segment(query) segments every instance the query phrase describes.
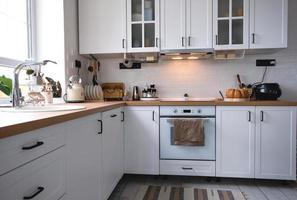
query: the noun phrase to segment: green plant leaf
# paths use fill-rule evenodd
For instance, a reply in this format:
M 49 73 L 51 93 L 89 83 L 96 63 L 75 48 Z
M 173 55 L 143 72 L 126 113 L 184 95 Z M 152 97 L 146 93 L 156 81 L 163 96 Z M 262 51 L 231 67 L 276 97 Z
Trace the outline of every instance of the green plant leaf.
M 12 90 L 12 80 L 9 78 L 4 77 L 6 76 L 1 76 L 0 79 L 0 91 L 1 91 L 8 96 L 11 94 Z

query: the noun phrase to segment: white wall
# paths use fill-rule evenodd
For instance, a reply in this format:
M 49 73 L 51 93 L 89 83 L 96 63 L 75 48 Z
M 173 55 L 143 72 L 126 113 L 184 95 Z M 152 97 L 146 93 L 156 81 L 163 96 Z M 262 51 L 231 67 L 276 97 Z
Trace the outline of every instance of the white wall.
M 80 60 L 82 63 L 82 69 L 79 74 L 83 77 L 85 77 L 86 72 L 85 67 L 86 63 L 86 59 L 78 54 L 78 13 L 77 0 L 64 0 L 64 12 L 65 32 L 65 59 L 66 77 L 66 81 L 68 80 L 70 76 L 75 75 L 77 74 L 77 70 L 78 69 L 74 68 L 74 63 L 76 59 Z
M 230 87 L 236 87 L 236 80 L 235 76 L 238 72 L 242 77 L 242 82 L 251 83 L 261 80 L 262 74 L 264 69 L 255 67 L 256 59 L 277 58 L 277 66 L 269 69 L 267 76 L 266 82 L 279 82 L 283 91 L 283 99 L 297 100 L 297 25 L 296 21 L 297 17 L 297 0 L 289 0 L 289 48 L 271 55 L 267 54 L 251 55 L 247 55 L 244 59 L 240 60 L 219 61 L 211 60 L 187 61 L 163 61 L 158 64 L 144 64 L 140 70 L 119 70 L 118 64 L 123 60 L 121 58 L 115 59 L 101 59 L 101 67 L 100 78 L 102 82 L 124 82 L 128 89 L 135 85 L 144 86 L 148 83 L 155 83 L 159 91 L 159 97 L 181 97 L 184 93 L 188 93 L 193 97 L 218 97 L 218 90 L 224 90 Z
M 36 47 L 36 53 L 35 51 L 36 60 L 43 60 L 47 59 L 55 61 L 58 63 L 57 65 L 53 64 L 49 64 L 43 67 L 42 70 L 45 75 L 52 78 L 56 81 L 60 81 L 62 87 L 64 87 L 65 81 L 65 61 L 64 56 L 65 52 L 64 45 L 64 23 L 63 16 L 64 12 L 63 1 L 59 0 L 34 0 L 35 12 L 35 29 L 36 39 L 35 43 Z

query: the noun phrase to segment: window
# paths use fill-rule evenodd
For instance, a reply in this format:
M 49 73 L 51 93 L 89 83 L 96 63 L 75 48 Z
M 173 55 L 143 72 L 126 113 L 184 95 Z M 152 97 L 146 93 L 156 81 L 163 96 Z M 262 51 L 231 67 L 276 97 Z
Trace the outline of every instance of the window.
M 31 25 L 31 0 L 0 0 L 0 65 L 13 65 L 19 61 L 23 61 L 28 59 L 32 57 L 32 34 Z

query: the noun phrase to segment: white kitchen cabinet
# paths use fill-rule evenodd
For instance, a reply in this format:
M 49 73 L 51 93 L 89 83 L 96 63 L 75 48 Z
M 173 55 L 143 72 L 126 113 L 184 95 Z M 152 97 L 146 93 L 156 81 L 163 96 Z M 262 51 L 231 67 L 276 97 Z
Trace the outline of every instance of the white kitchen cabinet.
M 122 53 L 126 52 L 126 0 L 79 0 L 79 48 L 80 54 L 90 54 L 94 53 L 98 54 L 107 53 Z
M 250 0 L 250 48 L 253 49 L 281 48 L 287 48 L 288 23 L 288 0 Z
M 255 107 L 231 107 L 225 106 L 223 107 L 217 107 L 217 117 L 216 128 L 217 132 L 216 147 L 216 176 L 223 177 L 231 177 L 250 178 L 254 178 L 254 169 L 255 137 Z
M 51 200 L 57 200 L 61 198 L 66 192 L 65 175 L 66 166 L 65 164 L 64 147 L 63 147 L 56 150 L 14 170 L 0 177 L 0 200 L 19 200 L 28 199 Z
M 192 49 L 208 49 L 212 48 L 212 0 L 161 0 L 161 51 L 171 50 Z
M 125 108 L 125 120 L 124 124 L 125 142 L 125 173 L 132 174 L 159 174 L 159 107 L 154 107 L 130 106 Z
M 127 36 L 128 52 L 159 52 L 160 48 L 159 27 L 159 0 L 127 0 Z
M 249 0 L 214 0 L 213 4 L 213 45 L 215 50 L 225 50 L 248 49 L 249 47 L 249 4 Z
M 256 132 L 256 149 L 255 176 L 256 178 L 275 179 L 296 180 L 296 107 L 257 107 L 256 110 L 257 125 Z
M 185 17 L 186 13 L 185 6 L 185 0 L 161 0 L 161 34 L 161 51 L 171 50 L 175 50 L 184 49 L 185 47 L 185 41 L 186 34 Z
M 112 110 L 108 111 L 102 113 L 103 128 L 102 139 L 102 172 L 101 170 L 102 178 L 101 182 L 102 184 L 102 188 L 103 200 L 107 200 L 110 195 L 123 175 L 123 167 L 124 149 L 123 144 L 124 146 L 123 127 L 122 123 L 123 117 L 122 112 L 122 108 Z
M 102 144 L 101 125 L 99 120 L 101 120 L 101 115 L 99 114 L 92 115 L 67 122 L 67 141 L 66 146 L 67 152 L 66 156 L 67 164 L 67 193 L 65 197 L 66 200 L 75 200 L 82 199 L 95 200 L 102 199 L 101 170 L 101 165 L 102 153 L 101 148 Z
M 187 37 L 187 48 L 190 49 L 208 49 L 212 48 L 212 9 L 213 3 L 212 5 L 213 0 L 186 0 L 186 7 L 187 15 L 186 19 Z
M 6 138 L 0 140 L 0 175 L 4 174 L 18 167 L 38 158 L 48 153 L 65 145 L 65 127 L 63 123 L 55 125 L 31 131 L 18 135 Z

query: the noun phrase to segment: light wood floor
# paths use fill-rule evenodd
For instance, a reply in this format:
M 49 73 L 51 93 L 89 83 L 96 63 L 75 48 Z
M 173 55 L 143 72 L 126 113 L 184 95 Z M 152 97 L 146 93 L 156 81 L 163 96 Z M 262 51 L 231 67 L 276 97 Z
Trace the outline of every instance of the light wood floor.
M 167 176 L 154 176 L 132 175 L 125 175 L 117 186 L 109 199 L 110 200 L 133 200 L 137 192 L 141 185 L 158 185 L 169 186 L 192 187 L 204 189 L 208 188 L 219 189 L 232 189 L 239 190 L 244 193 L 244 194 L 248 200 L 297 200 L 297 184 L 293 182 L 271 181 L 261 180 L 231 179 L 222 179 L 218 183 L 215 178 L 210 181 L 205 178 L 199 177 L 189 177 Z

